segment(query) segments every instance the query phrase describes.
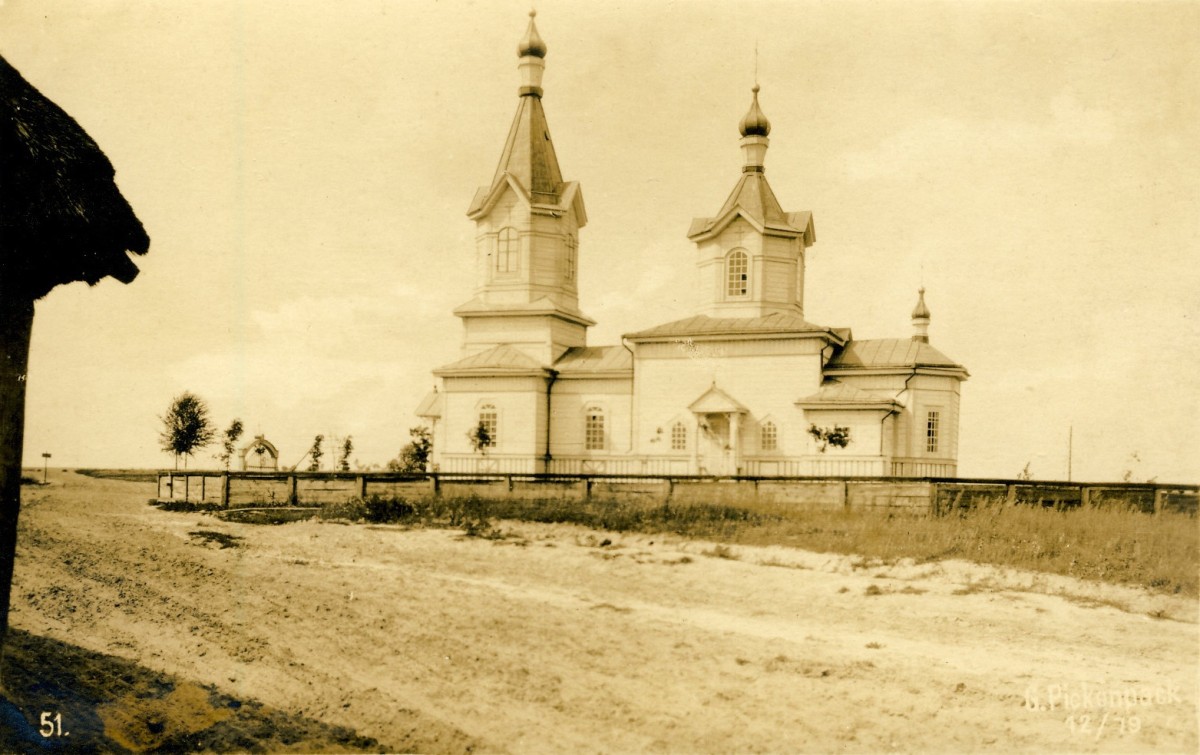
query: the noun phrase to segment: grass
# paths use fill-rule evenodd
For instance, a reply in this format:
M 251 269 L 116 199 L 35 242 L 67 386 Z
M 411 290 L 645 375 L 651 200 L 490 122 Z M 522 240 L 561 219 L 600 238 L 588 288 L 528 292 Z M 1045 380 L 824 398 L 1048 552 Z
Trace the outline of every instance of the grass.
M 1200 595 L 1200 535 L 1194 517 L 1167 512 L 1157 516 L 1115 509 L 1058 510 L 1031 506 L 1005 506 L 1001 500 L 946 517 L 872 509 L 809 510 L 704 504 L 653 504 L 603 499 L 485 499 L 473 496 L 406 500 L 378 498 L 324 506 L 318 516 L 327 519 L 459 528 L 480 537 L 492 531 L 492 520 L 518 520 L 549 523 L 568 523 L 619 532 L 666 533 L 729 544 L 789 546 L 808 550 L 861 556 L 865 563 L 892 563 L 906 558 L 924 562 L 952 559 L 1064 575 L 1090 580 L 1142 586 L 1163 594 Z M 727 547 L 719 546 L 704 555 L 733 556 Z
M 98 479 L 119 480 L 133 482 L 157 482 L 159 473 L 155 470 L 121 469 L 80 469 L 73 470 L 78 474 Z

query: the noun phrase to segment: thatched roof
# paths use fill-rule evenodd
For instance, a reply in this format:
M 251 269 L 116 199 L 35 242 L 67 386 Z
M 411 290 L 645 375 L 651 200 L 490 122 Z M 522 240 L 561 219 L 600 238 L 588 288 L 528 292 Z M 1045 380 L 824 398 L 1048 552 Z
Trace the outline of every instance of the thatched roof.
M 139 272 L 125 252 L 145 254 L 150 240 L 138 219 L 114 183 L 114 168 L 98 146 L 70 116 L 30 85 L 7 61 L 0 57 L 0 295 L 18 295 L 38 299 L 56 285 L 77 281 L 94 284 L 108 275 L 128 284 Z

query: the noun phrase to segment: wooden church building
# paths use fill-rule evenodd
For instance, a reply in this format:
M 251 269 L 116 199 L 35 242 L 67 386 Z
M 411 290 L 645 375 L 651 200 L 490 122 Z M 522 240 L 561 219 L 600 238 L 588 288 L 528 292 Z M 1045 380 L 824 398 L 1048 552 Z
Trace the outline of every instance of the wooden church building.
M 782 475 L 955 476 L 957 468 L 960 387 L 968 372 L 928 343 L 930 315 L 921 289 L 912 316 L 911 338 L 854 340 L 849 329 L 815 325 L 803 317 L 805 255 L 816 239 L 811 212 L 784 210 L 769 185 L 764 171 L 770 125 L 758 103 L 758 86 L 740 126 L 743 168 L 729 196 L 713 216 L 694 219 L 687 235 L 694 244 L 700 307 L 693 316 L 624 335 L 622 345 L 588 346 L 587 331 L 595 323 L 578 308 L 579 231 L 588 222 L 580 184 L 563 179 L 543 109 L 541 84 L 547 48 L 536 29 L 532 15 L 519 49 L 520 88 L 517 110 L 492 181 L 477 191 L 466 214 L 476 225 L 476 287 L 472 297 L 454 311 L 464 325 L 461 359 L 433 370 L 441 385 L 423 400 L 417 412 L 433 430 L 432 468 L 447 472 Z

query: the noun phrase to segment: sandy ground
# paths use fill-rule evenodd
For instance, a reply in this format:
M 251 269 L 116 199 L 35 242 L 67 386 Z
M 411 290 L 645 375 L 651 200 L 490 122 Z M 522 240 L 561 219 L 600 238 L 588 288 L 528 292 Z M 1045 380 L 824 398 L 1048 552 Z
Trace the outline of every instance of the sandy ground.
M 501 523 L 504 539 L 466 538 L 458 531 L 304 522 L 271 527 L 228 523 L 204 514 L 163 512 L 146 504 L 154 485 L 57 474 L 49 487 L 26 491 L 14 588 L 14 626 L 36 635 L 136 661 L 142 666 L 366 735 L 394 748 L 433 751 L 604 752 L 1197 751 L 1199 643 L 1196 601 L 960 563 L 875 566 L 850 558 L 775 548 L 715 549 L 712 544 L 641 535 L 627 536 L 564 526 Z

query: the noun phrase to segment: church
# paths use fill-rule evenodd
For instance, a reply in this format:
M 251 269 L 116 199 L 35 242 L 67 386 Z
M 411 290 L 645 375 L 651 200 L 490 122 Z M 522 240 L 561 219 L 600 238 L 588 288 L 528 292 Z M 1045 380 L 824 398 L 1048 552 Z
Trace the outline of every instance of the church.
M 541 85 L 547 51 L 532 14 L 518 49 L 520 82 L 517 110 L 491 183 L 477 190 L 466 214 L 475 225 L 476 287 L 470 299 L 453 311 L 463 322 L 462 358 L 433 370 L 439 385 L 416 410 L 433 432 L 432 470 L 447 472 L 555 473 L 787 476 L 827 475 L 951 477 L 956 475 L 960 388 L 969 373 L 929 343 L 930 311 L 918 291 L 910 338 L 855 340 L 848 328 L 816 325 L 804 319 L 805 256 L 817 237 L 809 211 L 785 211 L 766 180 L 765 165 L 771 125 L 759 105 L 757 84 L 739 128 L 744 168 L 717 213 L 693 220 L 686 236 L 695 244 L 695 284 L 701 305 L 692 316 L 629 333 L 616 345 L 588 346 L 590 319 L 578 306 L 579 235 L 588 220 L 580 184 L 563 179 L 543 108 Z

